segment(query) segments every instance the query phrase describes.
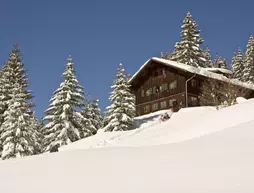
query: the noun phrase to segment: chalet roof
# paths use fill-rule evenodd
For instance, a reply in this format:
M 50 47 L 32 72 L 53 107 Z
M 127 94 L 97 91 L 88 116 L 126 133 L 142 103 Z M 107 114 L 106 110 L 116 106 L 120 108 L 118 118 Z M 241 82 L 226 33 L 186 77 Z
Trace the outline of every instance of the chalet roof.
M 144 68 L 150 64 L 150 63 L 155 62 L 180 70 L 194 74 L 218 80 L 225 82 L 226 82 L 230 81 L 232 84 L 254 90 L 254 85 L 252 84 L 243 83 L 243 82 L 234 79 L 230 79 L 221 74 L 216 74 L 218 73 L 211 72 L 205 68 L 198 68 L 188 65 L 174 61 L 173 61 L 155 57 L 151 58 L 143 64 L 139 70 L 133 75 L 129 81 L 130 85 L 132 83 Z M 225 69 L 220 69 L 222 70 L 227 70 Z M 223 72 L 225 73 L 227 71 Z
M 232 71 L 228 69 L 218 68 L 205 68 L 205 70 L 212 72 L 220 72 L 225 74 L 229 74 L 229 75 L 233 73 Z

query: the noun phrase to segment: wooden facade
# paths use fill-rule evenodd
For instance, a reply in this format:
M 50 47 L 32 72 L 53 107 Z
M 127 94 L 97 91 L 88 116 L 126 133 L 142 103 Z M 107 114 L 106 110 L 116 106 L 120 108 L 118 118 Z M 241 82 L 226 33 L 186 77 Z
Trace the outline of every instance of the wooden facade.
M 150 59 L 139 72 L 138 71 L 130 81 L 132 91 L 135 95 L 136 99 L 136 115 L 138 116 L 165 109 L 168 109 L 173 106 L 176 111 L 181 108 L 186 106 L 186 90 L 185 85 L 187 80 L 193 76 L 194 74 L 186 70 L 177 68 L 173 66 L 166 65 L 162 63 L 152 59 Z M 199 100 L 199 96 L 201 92 L 201 86 L 203 81 L 208 78 L 200 75 L 195 74 L 195 77 L 188 81 L 187 87 L 188 103 L 188 107 L 200 105 Z
M 135 80 L 131 81 L 131 85 L 132 90 L 136 97 L 136 110 L 137 116 L 165 109 L 168 109 L 173 106 L 176 110 L 182 107 L 185 107 L 185 81 L 193 75 L 193 74 L 176 69 L 164 65 L 153 61 L 147 67 L 140 72 L 139 76 L 135 78 Z M 188 82 L 188 106 L 199 106 L 199 100 L 200 86 L 203 79 L 197 76 Z

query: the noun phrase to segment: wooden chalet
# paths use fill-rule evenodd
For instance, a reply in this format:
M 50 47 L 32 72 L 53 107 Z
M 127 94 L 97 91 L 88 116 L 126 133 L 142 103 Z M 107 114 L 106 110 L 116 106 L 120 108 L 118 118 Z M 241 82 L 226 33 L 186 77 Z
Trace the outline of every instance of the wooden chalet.
M 222 82 L 228 81 L 228 79 L 224 73 L 228 74 L 230 72 L 221 71 L 218 73 L 212 72 L 208 69 L 202 68 L 198 68 L 187 65 L 173 61 L 163 59 L 159 58 L 151 58 L 135 73 L 129 81 L 131 85 L 131 91 L 135 94 L 136 100 L 136 112 L 137 116 L 138 116 L 165 109 L 172 107 L 176 110 L 180 108 L 188 106 L 188 107 L 200 105 L 199 100 L 199 96 L 201 92 L 201 86 L 203 81 L 209 78 L 212 78 Z M 253 92 L 254 86 L 247 85 L 242 83 L 238 81 L 234 81 L 234 85 L 241 87 L 245 87 Z

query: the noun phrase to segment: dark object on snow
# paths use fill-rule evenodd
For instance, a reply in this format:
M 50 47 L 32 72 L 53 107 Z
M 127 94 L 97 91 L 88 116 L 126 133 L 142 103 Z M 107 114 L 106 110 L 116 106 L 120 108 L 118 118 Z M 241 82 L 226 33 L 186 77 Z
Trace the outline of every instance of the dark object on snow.
M 171 117 L 167 114 L 169 113 L 165 113 L 161 115 L 160 120 L 163 121 L 167 120 Z
M 170 118 L 168 114 L 169 113 L 164 113 L 163 117 L 165 121 L 166 120 Z
M 61 146 L 58 144 L 55 145 L 50 148 L 50 153 L 57 152 L 58 152 L 58 148 Z

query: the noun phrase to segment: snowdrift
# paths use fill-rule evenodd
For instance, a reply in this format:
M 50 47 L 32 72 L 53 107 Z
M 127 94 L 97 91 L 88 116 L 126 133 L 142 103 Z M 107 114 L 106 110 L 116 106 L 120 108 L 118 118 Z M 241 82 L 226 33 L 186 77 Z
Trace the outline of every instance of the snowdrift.
M 85 192 L 94 193 L 166 193 L 170 192 L 179 193 L 237 193 L 241 192 L 248 193 L 254 193 L 253 181 L 254 177 L 254 156 L 253 152 L 254 142 L 254 100 L 249 100 L 242 103 L 217 111 L 208 107 L 187 109 L 174 115 L 170 121 L 162 123 L 158 123 L 156 118 L 142 117 L 148 119 L 141 124 L 139 129 L 127 132 L 111 133 L 102 133 L 62 148 L 62 152 L 2 161 L 0 163 L 0 171 L 1 192 L 8 193 L 81 193 Z M 103 144 L 107 140 L 112 138 L 108 143 Z M 91 147 L 104 147 L 102 148 L 89 148 Z

